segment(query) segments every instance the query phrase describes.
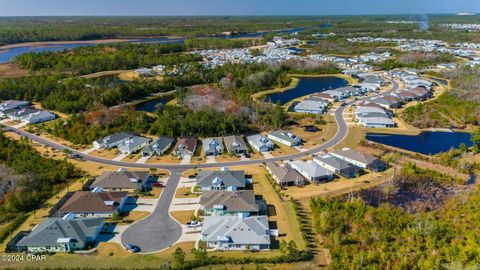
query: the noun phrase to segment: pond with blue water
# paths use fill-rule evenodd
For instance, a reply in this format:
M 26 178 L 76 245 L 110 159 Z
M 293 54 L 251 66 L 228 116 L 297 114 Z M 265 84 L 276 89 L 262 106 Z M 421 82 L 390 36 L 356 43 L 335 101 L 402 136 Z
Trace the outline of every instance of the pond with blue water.
M 266 101 L 274 103 L 278 102 L 282 105 L 286 104 L 292 100 L 297 98 L 315 93 L 346 86 L 348 85 L 348 81 L 344 79 L 334 76 L 328 76 L 324 77 L 298 77 L 299 81 L 297 85 L 293 88 L 286 90 L 282 92 L 274 93 L 266 96 Z
M 452 148 L 459 148 L 462 143 L 469 147 L 473 145 L 471 138 L 471 134 L 466 132 L 454 132 L 432 131 L 424 131 L 417 135 L 386 134 L 370 133 L 366 133 L 366 139 L 375 142 L 423 154 L 430 155 L 448 151 Z

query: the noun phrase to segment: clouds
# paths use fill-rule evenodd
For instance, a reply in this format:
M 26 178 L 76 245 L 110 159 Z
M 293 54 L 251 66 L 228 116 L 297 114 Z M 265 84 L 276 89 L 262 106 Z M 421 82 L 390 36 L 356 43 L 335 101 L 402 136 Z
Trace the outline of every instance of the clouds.
M 476 0 L 354 0 L 139 0 L 87 0 L 77 1 L 55 0 L 0 0 L 0 16 L 82 15 L 325 15 L 358 14 L 394 14 L 480 12 L 480 1 Z

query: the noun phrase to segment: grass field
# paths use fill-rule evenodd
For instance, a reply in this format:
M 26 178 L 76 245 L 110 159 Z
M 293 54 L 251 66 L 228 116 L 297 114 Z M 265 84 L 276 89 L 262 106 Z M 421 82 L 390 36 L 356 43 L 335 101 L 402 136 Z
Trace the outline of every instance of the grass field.
M 172 211 L 174 212 L 170 212 L 171 216 L 180 223 L 182 224 L 186 224 L 187 222 L 191 221 L 193 216 L 194 216 L 194 211 Z
M 16 64 L 12 63 L 3 63 L 5 64 L 0 64 L 0 79 L 7 78 L 20 77 L 24 77 L 28 75 L 28 72 L 25 70 L 20 69 Z

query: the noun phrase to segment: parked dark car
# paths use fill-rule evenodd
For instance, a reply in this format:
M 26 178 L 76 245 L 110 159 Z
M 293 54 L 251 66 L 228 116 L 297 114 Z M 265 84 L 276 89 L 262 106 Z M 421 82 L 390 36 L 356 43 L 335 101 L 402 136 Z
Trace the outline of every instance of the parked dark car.
M 140 248 L 137 246 L 130 243 L 129 242 L 126 246 L 127 249 L 134 253 L 136 253 L 140 252 Z

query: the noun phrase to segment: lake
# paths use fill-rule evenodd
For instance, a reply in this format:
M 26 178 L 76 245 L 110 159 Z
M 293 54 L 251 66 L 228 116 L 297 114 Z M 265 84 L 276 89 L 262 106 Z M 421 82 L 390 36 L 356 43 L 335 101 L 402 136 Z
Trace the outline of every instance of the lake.
M 10 62 L 14 59 L 13 58 L 21 54 L 26 53 L 32 52 L 37 53 L 51 51 L 59 51 L 68 50 L 79 47 L 86 46 L 93 46 L 98 44 L 85 43 L 81 41 L 77 43 L 65 44 L 57 44 L 47 45 L 39 47 L 33 46 L 27 46 L 8 49 L 0 49 L 0 64 Z M 176 38 L 160 37 L 158 38 L 151 38 L 135 39 L 128 42 L 135 43 L 150 43 L 173 44 L 179 44 L 184 42 L 186 38 Z M 256 37 L 260 37 L 269 32 L 256 32 L 254 33 L 246 33 L 230 36 L 221 36 L 216 38 L 239 38 Z M 292 33 L 302 31 L 305 29 L 303 28 L 296 28 L 294 29 L 271 31 L 277 33 Z
M 277 103 L 278 102 L 282 105 L 286 104 L 292 100 L 297 98 L 315 93 L 346 86 L 348 85 L 348 81 L 344 79 L 338 77 L 332 76 L 326 77 L 299 77 L 299 81 L 297 85 L 292 89 L 281 92 L 271 94 L 266 97 L 267 102 Z
M 59 51 L 71 49 L 78 47 L 95 45 L 96 44 L 82 43 L 74 43 L 70 44 L 60 44 L 48 45 L 39 47 L 31 46 L 19 47 L 8 49 L 4 49 L 0 50 L 0 63 L 6 63 L 12 61 L 14 57 L 15 57 L 21 54 L 33 52 L 36 53 L 51 51 Z
M 411 151 L 429 155 L 445 152 L 453 148 L 459 148 L 460 144 L 464 143 L 466 146 L 470 147 L 474 144 L 471 141 L 471 134 L 466 132 L 450 132 L 426 131 L 416 135 L 385 134 L 367 133 L 366 138 L 367 140 L 391 146 Z
M 168 99 L 164 98 L 157 98 L 138 104 L 135 108 L 136 111 L 153 112 L 154 112 L 157 110 L 156 105 L 159 104 L 166 104 L 168 101 Z

